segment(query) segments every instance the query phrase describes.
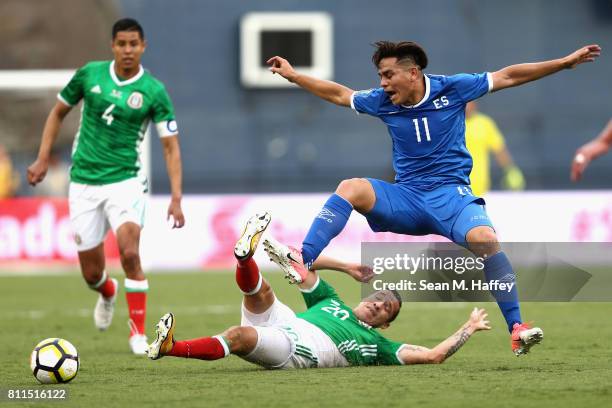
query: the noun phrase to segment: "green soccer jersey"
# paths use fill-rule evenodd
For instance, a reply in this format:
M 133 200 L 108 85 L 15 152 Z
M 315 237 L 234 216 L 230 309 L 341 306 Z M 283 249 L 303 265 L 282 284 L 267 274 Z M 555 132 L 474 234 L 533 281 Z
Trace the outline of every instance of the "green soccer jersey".
M 58 95 L 58 99 L 69 106 L 74 106 L 83 98 L 80 125 L 73 144 L 72 157 L 71 180 L 79 183 L 97 185 L 113 183 L 138 176 L 140 168 L 140 147 L 150 120 L 155 123 L 160 137 L 174 136 L 178 133 L 172 104 L 163 84 L 141 67 L 137 75 L 126 80 L 121 80 L 114 71 L 114 61 L 95 61 L 87 64 L 78 70 L 67 85 Z
M 302 313 L 296 315 L 318 327 L 331 338 L 350 365 L 397 365 L 404 364 L 399 360 L 398 353 L 403 344 L 391 341 L 379 334 L 377 330 L 356 318 L 351 308 L 345 305 L 331 286 L 320 278 L 311 291 L 301 291 L 308 309 Z

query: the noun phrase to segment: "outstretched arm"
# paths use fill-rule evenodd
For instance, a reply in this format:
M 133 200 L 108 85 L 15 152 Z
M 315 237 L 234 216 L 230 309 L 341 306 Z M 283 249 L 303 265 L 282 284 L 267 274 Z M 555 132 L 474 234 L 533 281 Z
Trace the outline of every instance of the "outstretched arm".
M 312 269 L 317 270 L 325 269 L 343 272 L 349 275 L 359 282 L 366 283 L 370 281 L 374 275 L 372 268 L 368 266 L 355 263 L 344 262 L 333 258 L 321 255 L 313 262 Z
M 577 150 L 572 163 L 571 176 L 572 181 L 579 181 L 583 173 L 591 161 L 608 152 L 612 143 L 612 118 L 606 126 L 596 138 L 582 146 Z
M 298 73 L 285 58 L 274 56 L 267 61 L 270 71 L 274 74 L 278 74 L 311 93 L 325 100 L 341 106 L 350 107 L 353 90 L 343 85 L 331 81 L 323 80 Z
M 311 268 L 302 283 L 298 285 L 301 289 L 308 290 L 316 284 L 318 277 L 318 273 L 315 271 L 325 269 L 343 272 L 349 275 L 359 282 L 366 283 L 374 276 L 373 270 L 369 266 L 353 263 L 344 262 L 327 256 L 319 256 L 313 263 Z
M 599 45 L 589 45 L 581 48 L 566 57 L 542 62 L 512 65 L 492 73 L 493 85 L 491 91 L 495 91 L 524 84 L 525 83 L 539 79 L 565 69 L 571 69 L 582 63 L 594 61 L 601 53 L 601 49 Z
M 490 330 L 489 321 L 486 319 L 488 315 L 484 309 L 475 308 L 472 312 L 468 320 L 458 331 L 435 347 L 431 349 L 419 346 L 410 345 L 406 345 L 399 351 L 399 358 L 406 364 L 438 364 L 443 362 L 461 348 L 475 332 L 482 330 Z

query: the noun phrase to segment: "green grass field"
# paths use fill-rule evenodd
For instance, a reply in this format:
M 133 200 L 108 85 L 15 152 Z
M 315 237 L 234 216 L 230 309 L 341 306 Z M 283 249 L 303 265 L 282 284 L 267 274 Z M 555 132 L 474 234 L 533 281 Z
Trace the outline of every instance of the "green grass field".
M 131 355 L 127 342 L 127 315 L 124 296 L 120 296 L 113 324 L 107 333 L 94 329 L 91 313 L 96 297 L 76 274 L 39 277 L 0 277 L 0 308 L 2 312 L 0 389 L 19 387 L 40 387 L 30 372 L 28 360 L 31 349 L 38 341 L 48 337 L 65 337 L 79 349 L 82 369 L 72 383 L 62 386 L 69 389 L 69 400 L 52 406 L 243 407 L 304 407 L 418 406 L 422 408 L 454 406 L 539 407 L 612 407 L 612 363 L 610 314 L 612 305 L 604 303 L 523 303 L 523 316 L 540 324 L 545 331 L 544 342 L 529 355 L 517 359 L 510 351 L 508 333 L 495 303 L 479 304 L 489 309 L 494 330 L 477 334 L 445 364 L 434 366 L 374 367 L 280 371 L 266 371 L 234 357 L 214 362 L 166 358 L 156 361 Z M 178 339 L 216 334 L 239 321 L 240 294 L 235 286 L 232 273 L 151 274 L 147 323 L 150 329 L 163 313 L 170 311 L 176 314 Z M 385 333 L 390 338 L 431 347 L 457 329 L 467 318 L 474 304 L 460 303 L 406 303 L 399 317 Z M 280 299 L 297 310 L 303 310 L 302 297 L 277 274 L 266 274 Z M 325 275 L 350 305 L 359 300 L 359 286 L 347 277 L 329 273 Z M 47 406 L 39 402 L 4 403 L 0 406 Z

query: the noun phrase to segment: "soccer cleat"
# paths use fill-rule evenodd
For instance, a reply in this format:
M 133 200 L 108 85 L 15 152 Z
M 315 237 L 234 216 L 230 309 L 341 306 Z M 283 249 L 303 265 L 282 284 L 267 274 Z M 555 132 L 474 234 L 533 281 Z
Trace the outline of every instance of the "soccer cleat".
M 255 252 L 261 237 L 271 221 L 270 213 L 264 212 L 265 213 L 253 215 L 247 222 L 240 238 L 235 245 L 234 252 L 235 257 L 240 260 L 244 260 L 252 257 Z
M 277 264 L 282 269 L 285 274 L 285 278 L 287 278 L 291 284 L 301 283 L 307 278 L 308 271 L 304 265 L 301 253 L 297 249 L 280 243 L 271 238 L 266 238 L 263 243 L 264 249 L 269 256 L 271 261 Z
M 95 307 L 94 312 L 94 321 L 95 325 L 98 329 L 102 331 L 107 329 L 111 324 L 114 312 L 114 306 L 118 290 L 118 281 L 112 277 L 111 280 L 115 287 L 115 294 L 110 298 L 105 298 L 100 294 Z
M 148 344 L 146 335 L 141 334 L 134 334 L 129 339 L 129 344 L 133 354 L 138 355 L 143 355 L 147 354 L 148 348 Z
M 161 318 L 156 327 L 156 340 L 148 346 L 148 350 L 147 352 L 149 359 L 156 360 L 167 354 L 172 350 L 174 343 L 174 336 L 173 338 L 175 324 L 175 320 L 172 313 L 167 313 Z
M 511 344 L 512 350 L 516 356 L 527 354 L 530 350 L 531 347 L 541 342 L 543 338 L 543 332 L 541 328 L 535 327 L 531 327 L 525 323 L 520 324 L 516 322 L 513 326 L 511 337 Z

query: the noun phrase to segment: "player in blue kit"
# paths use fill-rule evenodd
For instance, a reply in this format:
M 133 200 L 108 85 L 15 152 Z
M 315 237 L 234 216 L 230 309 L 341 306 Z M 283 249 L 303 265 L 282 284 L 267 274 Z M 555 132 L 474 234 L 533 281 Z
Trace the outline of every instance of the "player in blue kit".
M 378 71 L 381 87 L 358 92 L 334 82 L 313 78 L 296 72 L 286 59 L 276 56 L 269 59 L 270 70 L 323 99 L 379 118 L 386 124 L 393 143 L 393 164 L 397 182 L 393 184 L 381 180 L 360 178 L 343 180 L 315 218 L 305 239 L 301 251 L 293 250 L 287 256 L 294 265 L 295 280 L 299 282 L 304 269 L 302 263 L 309 268 L 329 242 L 342 231 L 353 209 L 363 214 L 374 231 L 387 231 L 410 235 L 438 234 L 468 248 L 478 256 L 485 257 L 485 276 L 487 280 L 514 281 L 515 277 L 510 262 L 500 247 L 492 224 L 486 212 L 483 199 L 472 195 L 469 179 L 472 161 L 465 145 L 465 104 L 488 93 L 523 84 L 595 59 L 602 52 L 598 45 L 586 46 L 563 58 L 535 63 L 512 65 L 495 72 L 446 76 L 423 74 L 429 61 L 424 49 L 415 42 L 376 42 L 372 60 Z M 511 333 L 512 350 L 517 356 L 526 353 L 543 338 L 543 332 L 522 322 L 517 290 L 513 289 L 510 294 L 493 292 Z

